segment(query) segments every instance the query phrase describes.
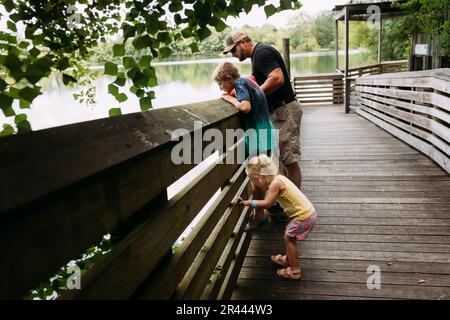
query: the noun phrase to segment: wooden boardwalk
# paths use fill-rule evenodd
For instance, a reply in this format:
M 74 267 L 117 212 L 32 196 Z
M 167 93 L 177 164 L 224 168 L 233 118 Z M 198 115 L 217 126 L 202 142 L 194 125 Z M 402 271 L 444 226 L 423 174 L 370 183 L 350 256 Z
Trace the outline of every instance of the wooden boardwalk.
M 450 299 L 450 176 L 427 157 L 365 119 L 355 114 L 344 114 L 342 106 L 309 106 L 304 108 L 301 132 L 303 191 L 313 203 L 318 213 L 318 222 L 306 241 L 298 241 L 303 275 L 302 280 L 295 281 L 276 278 L 276 267 L 269 259 L 270 255 L 284 252 L 283 236 L 284 224 L 268 224 L 255 232 L 231 299 Z M 368 290 L 366 282 L 369 276 L 366 269 L 371 265 L 377 265 L 381 271 L 381 289 Z

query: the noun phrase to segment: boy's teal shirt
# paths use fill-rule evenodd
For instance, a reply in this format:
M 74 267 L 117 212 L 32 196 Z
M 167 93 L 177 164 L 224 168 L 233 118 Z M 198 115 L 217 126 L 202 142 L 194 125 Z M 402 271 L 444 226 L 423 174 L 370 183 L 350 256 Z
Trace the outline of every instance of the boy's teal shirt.
M 265 95 L 261 88 L 255 83 L 245 78 L 240 78 L 235 81 L 236 98 L 239 102 L 246 100 L 250 102 L 251 106 L 251 110 L 248 114 L 243 113 L 245 136 L 245 147 L 246 157 L 250 155 L 256 155 L 262 153 L 267 154 L 270 150 L 274 150 L 277 147 L 275 129 L 270 119 L 267 102 Z M 256 136 L 247 130 L 250 129 L 256 129 Z

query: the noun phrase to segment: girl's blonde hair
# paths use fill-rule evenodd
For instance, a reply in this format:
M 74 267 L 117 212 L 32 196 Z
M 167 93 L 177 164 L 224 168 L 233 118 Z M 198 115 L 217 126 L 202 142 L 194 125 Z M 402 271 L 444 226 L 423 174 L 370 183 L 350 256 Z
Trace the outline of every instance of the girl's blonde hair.
M 239 70 L 231 63 L 229 62 L 223 62 L 218 65 L 215 70 L 213 74 L 213 80 L 217 83 L 219 83 L 226 79 L 227 76 L 229 75 L 233 77 L 233 79 L 238 79 L 240 76 Z
M 265 177 L 271 178 L 278 174 L 278 170 L 270 158 L 265 154 L 260 154 L 259 156 L 255 156 L 248 160 L 246 167 L 246 174 L 254 176 L 261 176 L 265 178 L 266 182 L 269 180 Z

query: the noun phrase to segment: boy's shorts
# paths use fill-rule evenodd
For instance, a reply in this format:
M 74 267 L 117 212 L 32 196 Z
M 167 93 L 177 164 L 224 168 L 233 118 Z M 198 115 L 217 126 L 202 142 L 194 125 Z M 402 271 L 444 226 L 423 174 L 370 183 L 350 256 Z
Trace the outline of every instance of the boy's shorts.
M 300 160 L 301 155 L 300 144 L 300 128 L 302 116 L 301 104 L 295 100 L 287 104 L 278 108 L 270 115 L 275 129 L 279 129 L 279 138 L 280 160 L 285 165 L 301 161 Z
M 305 238 L 312 229 L 317 220 L 317 215 L 315 211 L 314 212 L 311 216 L 304 220 L 298 221 L 300 220 L 292 220 L 286 225 L 285 234 L 290 237 L 294 237 L 298 240 L 304 240 Z

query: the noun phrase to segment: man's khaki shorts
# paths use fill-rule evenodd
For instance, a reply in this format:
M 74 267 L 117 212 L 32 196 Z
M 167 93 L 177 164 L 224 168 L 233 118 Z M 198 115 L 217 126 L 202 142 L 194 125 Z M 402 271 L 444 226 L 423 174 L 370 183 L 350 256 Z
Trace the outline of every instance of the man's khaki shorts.
M 279 130 L 279 139 L 280 159 L 283 164 L 286 165 L 300 161 L 301 154 L 300 145 L 300 128 L 302 116 L 301 104 L 295 100 L 285 105 L 277 108 L 274 112 L 270 114 L 274 127 Z

